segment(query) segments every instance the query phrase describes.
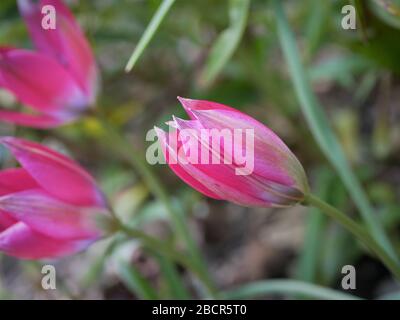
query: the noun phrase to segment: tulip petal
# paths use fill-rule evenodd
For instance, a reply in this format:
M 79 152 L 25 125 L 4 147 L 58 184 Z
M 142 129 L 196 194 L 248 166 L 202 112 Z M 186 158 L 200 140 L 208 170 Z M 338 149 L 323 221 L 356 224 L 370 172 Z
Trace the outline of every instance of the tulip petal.
M 34 231 L 23 222 L 18 222 L 2 232 L 0 232 L 0 250 L 5 252 L 6 254 L 23 259 L 50 259 L 59 258 L 79 252 L 91 244 L 94 240 L 62 241 L 48 237 Z
M 294 182 L 288 179 L 287 170 L 289 168 L 291 172 L 303 172 L 302 166 L 283 141 L 270 129 L 258 121 L 246 114 L 228 106 L 219 103 L 203 100 L 186 99 L 178 97 L 179 100 L 189 116 L 193 119 L 199 120 L 204 128 L 221 130 L 226 129 L 240 129 L 244 130 L 249 129 L 254 129 L 254 152 L 255 172 L 265 179 L 274 181 L 278 183 L 289 184 Z M 303 186 L 305 179 L 305 175 L 299 178 L 299 183 Z M 276 164 L 285 164 L 286 167 L 277 167 Z
M 0 171 L 0 196 L 29 189 L 37 188 L 38 184 L 32 178 L 26 170 L 21 168 L 10 168 L 12 169 L 7 169 Z
M 37 184 L 29 175 L 24 169 L 19 168 L 17 169 L 7 169 L 0 172 L 0 196 L 5 195 L 11 193 L 33 188 L 37 188 Z M 4 230 L 17 222 L 19 222 L 10 215 L 10 214 L 4 211 L 0 210 L 0 232 Z
M 16 223 L 19 222 L 13 218 L 7 213 L 3 211 L 0 210 L 0 233 L 6 229 L 10 227 Z
M 12 137 L 1 137 L 0 142 L 7 147 L 22 166 L 40 186 L 50 194 L 61 200 L 74 205 L 78 205 L 90 207 L 94 206 L 105 207 L 105 201 L 103 196 L 96 186 L 94 179 L 83 169 L 76 163 L 67 157 L 39 144 L 25 140 Z
M 192 110 L 193 115 L 205 128 L 222 130 L 227 128 L 232 130 L 237 129 L 245 130 L 250 129 L 254 129 L 254 174 L 258 176 L 262 180 L 268 181 L 287 186 L 292 186 L 296 187 L 300 190 L 307 190 L 307 180 L 303 168 L 300 163 L 290 150 L 274 132 L 256 120 L 247 115 L 237 111 L 223 110 Z
M 247 206 L 254 206 L 271 207 L 273 202 L 276 205 L 286 204 L 288 200 L 282 201 L 284 199 L 277 200 L 277 193 L 265 184 L 255 179 L 253 174 L 247 175 L 240 175 L 237 173 L 239 168 L 242 168 L 232 163 L 224 163 L 224 157 L 219 154 L 219 163 L 215 164 L 211 162 L 207 164 L 203 163 L 184 165 L 185 169 L 194 177 L 201 180 L 203 184 L 225 199 L 235 203 Z M 212 150 L 210 154 L 214 153 Z
M 194 120 L 199 120 L 199 116 L 205 122 L 204 127 L 209 128 L 239 128 L 243 129 L 250 128 L 255 129 L 256 133 L 256 137 L 261 137 L 268 141 L 272 140 L 272 142 L 283 151 L 290 151 L 288 148 L 274 132 L 264 125 L 250 116 L 231 107 L 219 103 L 203 100 L 186 99 L 179 97 L 178 98 L 188 115 Z M 220 114 L 225 119 L 218 121 Z M 212 127 L 207 126 L 209 120 Z M 203 111 L 210 111 L 208 112 L 201 112 Z
M 181 135 L 184 131 L 186 136 L 190 132 L 194 138 L 182 143 L 185 150 L 191 150 L 199 147 L 198 154 L 202 152 L 201 148 L 206 148 L 211 155 L 216 155 L 217 163 L 193 163 L 186 152 L 185 164 L 182 165 L 186 172 L 216 194 L 229 201 L 243 205 L 250 206 L 287 206 L 297 202 L 304 196 L 297 188 L 271 180 L 263 179 L 255 174 L 243 175 L 238 175 L 238 169 L 240 170 L 244 167 L 236 165 L 233 161 L 225 163 L 224 155 L 221 155 L 225 150 L 219 151 L 215 149 L 210 140 L 204 141 L 204 135 L 200 132 L 205 129 L 199 121 L 186 121 L 175 117 L 173 126 L 179 130 L 178 136 L 182 140 Z M 195 142 L 194 147 L 187 144 Z M 270 177 L 276 177 L 276 175 L 270 174 Z
M 101 208 L 87 208 L 70 205 L 55 199 L 42 189 L 32 189 L 30 190 L 8 194 L 0 197 L 0 209 L 6 212 L 16 220 L 24 222 L 34 230 L 50 237 L 58 239 L 66 239 L 71 240 L 97 238 L 101 235 L 96 225 L 96 214 L 104 214 L 105 210 Z
M 193 188 L 211 198 L 228 200 L 241 205 L 250 206 L 261 206 L 266 207 L 271 206 L 271 199 L 276 200 L 261 183 L 256 184 L 246 176 L 239 176 L 235 174 L 235 168 L 229 165 L 221 164 L 193 164 L 186 158 L 184 153 L 179 152 L 182 142 L 178 140 L 178 147 L 175 146 L 175 140 L 171 133 L 167 140 L 164 132 L 164 138 L 159 134 L 160 139 L 162 144 L 167 146 L 163 150 L 166 155 L 167 162 L 172 170 L 183 180 Z
M 177 161 L 177 156 L 176 151 L 180 148 L 174 144 L 172 136 L 168 138 L 163 130 L 156 127 L 155 129 L 160 143 L 166 160 L 170 168 L 185 182 L 196 190 L 200 192 L 209 197 L 216 199 L 221 199 L 220 197 L 205 186 L 186 172 L 185 168 Z
M 167 123 L 170 127 L 175 129 L 175 133 L 164 139 L 164 144 L 169 150 L 164 152 L 178 164 L 180 169 L 185 174 L 177 173 L 184 181 L 193 186 L 199 184 L 208 191 L 222 199 L 245 206 L 274 207 L 284 207 L 294 205 L 302 200 L 308 187 L 303 168 L 297 159 L 283 142 L 272 131 L 256 120 L 245 114 L 230 107 L 215 102 L 178 98 L 192 120 L 184 120 L 173 117 L 173 121 Z M 198 188 L 193 187 L 201 192 L 207 194 Z M 166 160 L 171 165 L 171 159 Z
M 9 90 L 23 103 L 41 112 L 61 118 L 65 117 L 68 118 L 73 114 L 82 112 L 87 107 L 87 99 L 70 74 L 55 60 L 47 56 L 30 51 L 21 49 L 8 49 L 2 48 L 0 51 L 0 86 Z
M 204 100 L 199 100 L 183 98 L 178 96 L 178 99 L 187 113 L 192 120 L 196 119 L 196 118 L 192 112 L 193 109 L 194 111 L 201 110 L 227 110 L 234 111 L 238 112 L 238 111 L 228 106 L 218 103 L 210 101 Z
M 76 119 L 76 116 L 58 118 L 42 114 L 35 115 L 9 111 L 2 111 L 0 108 L 0 121 L 22 126 L 41 129 L 47 129 L 57 127 L 62 124 L 65 124 L 72 121 Z
M 91 49 L 83 33 L 68 8 L 59 0 L 41 0 L 37 1 L 27 0 L 18 0 L 19 8 L 21 13 L 25 20 L 32 38 L 38 50 L 56 59 L 70 71 L 70 72 L 89 98 L 89 103 L 92 103 L 96 94 L 97 86 L 97 69 Z M 42 28 L 42 23 L 43 15 L 41 11 L 44 5 L 50 5 L 54 7 L 56 11 L 56 29 L 46 29 Z

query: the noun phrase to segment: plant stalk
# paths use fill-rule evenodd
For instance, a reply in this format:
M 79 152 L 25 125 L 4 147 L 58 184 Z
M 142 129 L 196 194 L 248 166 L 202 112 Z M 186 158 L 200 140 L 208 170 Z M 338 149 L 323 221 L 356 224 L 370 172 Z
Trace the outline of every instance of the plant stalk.
M 333 219 L 339 223 L 357 238 L 361 242 L 375 254 L 380 260 L 391 272 L 399 281 L 400 279 L 400 269 L 397 264 L 375 240 L 375 239 L 371 237 L 367 231 L 356 222 L 337 209 L 327 203 L 316 196 L 312 194 L 307 194 L 305 198 L 304 202 L 313 206 L 319 209 Z
M 185 219 L 182 213 L 172 202 L 162 183 L 154 173 L 146 162 L 143 155 L 134 145 L 130 143 L 110 124 L 104 118 L 97 115 L 97 119 L 105 131 L 109 146 L 113 150 L 128 162 L 129 162 L 136 171 L 142 177 L 144 182 L 153 194 L 164 206 L 171 220 L 172 225 L 181 241 L 184 242 L 189 256 L 193 261 L 192 265 L 196 266 L 196 270 L 202 274 L 201 278 L 210 296 L 215 298 L 217 290 L 214 287 L 213 282 L 208 272 L 206 265 L 200 252 L 187 227 Z

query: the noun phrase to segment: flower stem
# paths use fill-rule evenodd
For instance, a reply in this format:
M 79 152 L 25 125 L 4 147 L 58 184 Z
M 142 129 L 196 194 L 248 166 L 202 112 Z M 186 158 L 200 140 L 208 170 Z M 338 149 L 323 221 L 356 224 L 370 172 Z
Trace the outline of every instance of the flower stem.
M 110 124 L 102 117 L 97 114 L 97 118 L 105 132 L 105 137 L 110 148 L 132 165 L 133 168 L 142 176 L 143 180 L 149 189 L 153 194 L 164 206 L 171 220 L 173 227 L 180 238 L 185 244 L 188 252 L 188 256 L 193 260 L 193 265 L 195 265 L 198 272 L 202 274 L 201 278 L 204 285 L 208 290 L 211 297 L 216 297 L 216 290 L 207 269 L 206 265 L 200 252 L 187 227 L 185 219 L 181 211 L 174 206 L 169 196 L 162 183 L 154 173 L 146 162 L 144 156 L 134 145 L 130 143 Z
M 203 272 L 195 263 L 193 263 L 190 257 L 176 250 L 167 243 L 150 236 L 143 232 L 137 229 L 129 227 L 122 223 L 118 218 L 114 217 L 114 220 L 117 225 L 117 229 L 121 231 L 130 237 L 140 240 L 144 246 L 153 251 L 158 252 L 163 254 L 169 258 L 181 264 L 189 270 L 193 272 L 202 283 L 213 296 L 216 296 L 215 290 L 208 280 L 207 276 Z
M 319 209 L 330 217 L 338 222 L 351 233 L 361 242 L 371 250 L 391 272 L 399 281 L 400 279 L 400 268 L 397 264 L 386 252 L 369 234 L 366 230 L 353 220 L 337 209 L 327 203 L 316 196 L 312 194 L 308 194 L 305 198 L 304 202 L 309 204 Z

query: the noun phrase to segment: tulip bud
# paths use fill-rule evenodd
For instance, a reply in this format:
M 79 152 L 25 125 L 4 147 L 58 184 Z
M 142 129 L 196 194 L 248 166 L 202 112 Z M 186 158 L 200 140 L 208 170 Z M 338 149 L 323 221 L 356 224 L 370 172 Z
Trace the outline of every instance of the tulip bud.
M 75 253 L 83 249 L 102 236 L 102 232 L 97 223 L 100 218 L 108 216 L 107 206 L 103 196 L 97 187 L 92 177 L 77 164 L 67 157 L 39 144 L 11 137 L 1 137 L 0 141 L 14 156 L 20 164 L 22 168 L 0 170 L 0 250 L 10 255 L 27 259 L 56 258 Z
M 167 133 L 156 127 L 156 131 L 166 160 L 172 170 L 183 180 L 193 188 L 211 198 L 226 200 L 240 205 L 254 207 L 282 207 L 291 206 L 302 201 L 308 190 L 308 185 L 304 170 L 301 164 L 280 138 L 268 128 L 253 118 L 233 108 L 215 102 L 178 98 L 191 120 L 183 120 L 175 117 L 168 124 L 173 130 Z
M 14 112 L 0 109 L 0 121 L 26 126 L 40 128 L 46 128 L 55 127 L 75 120 L 94 103 L 97 91 L 98 81 L 98 72 L 91 48 L 71 13 L 61 0 L 18 0 L 19 9 L 24 18 L 37 51 L 5 47 L 0 47 L 0 86 L 12 92 L 19 101 L 33 109 L 35 113 Z M 56 11 L 56 24 L 55 29 L 47 30 L 43 29 L 42 24 L 43 15 L 41 11 L 44 5 L 52 5 Z

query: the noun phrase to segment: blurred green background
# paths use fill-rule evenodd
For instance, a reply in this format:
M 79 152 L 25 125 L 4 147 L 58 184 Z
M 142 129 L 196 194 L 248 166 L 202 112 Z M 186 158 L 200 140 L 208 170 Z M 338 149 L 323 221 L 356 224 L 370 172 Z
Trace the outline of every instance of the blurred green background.
M 149 44 L 129 74 L 123 71 L 131 54 L 161 2 L 157 0 L 87 0 L 67 2 L 90 40 L 101 70 L 102 84 L 96 107 L 116 129 L 122 130 L 136 150 L 145 151 L 150 143 L 145 141 L 146 133 L 155 125 L 161 126 L 173 115 L 186 117 L 175 96 L 213 100 L 242 110 L 266 124 L 282 138 L 303 164 L 315 193 L 350 215 L 358 217 L 356 208 L 341 180 L 316 143 L 303 116 L 278 39 L 276 17 L 268 0 L 251 0 L 248 5 L 239 0 L 176 0 Z M 374 213 L 384 226 L 398 251 L 400 223 L 400 92 L 400 1 L 350 1 L 357 8 L 357 30 L 342 30 L 342 9 L 349 1 L 294 0 L 282 2 L 295 35 L 307 75 L 355 173 L 361 182 L 374 208 Z M 208 199 L 188 187 L 165 166 L 154 166 L 150 169 L 159 177 L 172 198 L 173 203 L 187 215 L 189 228 L 206 259 L 211 274 L 219 290 L 229 290 L 254 281 L 278 278 L 296 279 L 341 290 L 342 266 L 349 264 L 357 267 L 357 288 L 349 293 L 366 298 L 376 298 L 400 289 L 383 266 L 369 255 L 346 231 L 315 210 L 300 206 L 287 209 L 251 209 Z M 186 295 L 175 288 L 167 276 L 170 267 L 161 257 L 142 248 L 138 241 L 109 239 L 98 242 L 82 254 L 54 262 L 57 268 L 58 290 L 45 292 L 41 287 L 41 262 L 27 262 L 0 255 L 0 298 L 75 298 L 90 299 L 151 298 L 141 284 L 149 284 L 160 299 Z M 140 175 L 114 153 L 104 130 L 92 116 L 73 124 L 52 131 L 41 131 L 1 124 L 0 135 L 15 135 L 43 142 L 70 155 L 93 174 L 123 220 L 180 248 L 182 244 L 173 231 L 164 207 L 143 182 Z M 32 47 L 14 0 L 1 0 L 0 5 L 0 45 Z M 198 284 L 181 265 L 177 271 L 191 297 L 200 297 Z M 17 105 L 7 92 L 0 90 L 0 107 L 13 108 Z M 278 292 L 257 295 L 270 298 L 302 298 L 297 294 Z M 7 166 L 12 160 L 0 149 L 0 165 Z

